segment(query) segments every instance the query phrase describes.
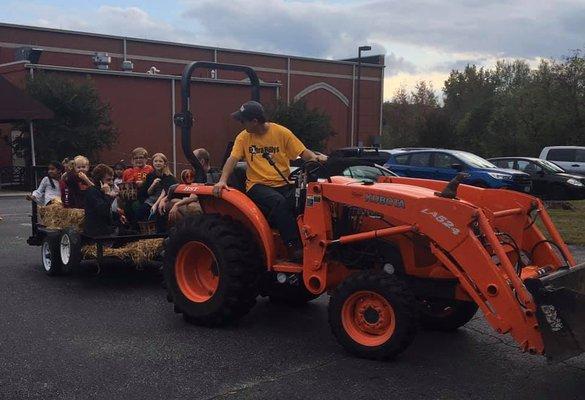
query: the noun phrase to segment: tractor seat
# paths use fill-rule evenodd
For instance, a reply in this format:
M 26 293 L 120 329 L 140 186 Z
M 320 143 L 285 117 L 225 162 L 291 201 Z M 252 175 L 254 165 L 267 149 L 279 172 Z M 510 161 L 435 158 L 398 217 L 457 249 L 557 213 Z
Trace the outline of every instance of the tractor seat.
M 228 187 L 234 188 L 247 195 L 246 192 L 246 174 L 247 164 L 244 162 L 238 162 L 234 168 L 233 172 L 228 180 Z M 258 207 L 266 218 L 271 228 L 275 228 L 273 218 L 268 217 L 268 210 L 264 209 L 259 204 Z
M 234 168 L 233 172 L 228 180 L 228 186 L 229 186 L 238 190 L 245 194 L 246 192 L 246 174 L 247 164 L 244 162 L 238 162 Z

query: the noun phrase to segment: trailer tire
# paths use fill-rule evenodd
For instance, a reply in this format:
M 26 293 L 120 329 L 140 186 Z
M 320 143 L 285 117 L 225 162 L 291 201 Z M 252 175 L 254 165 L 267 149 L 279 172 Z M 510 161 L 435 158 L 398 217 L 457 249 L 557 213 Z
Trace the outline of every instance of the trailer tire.
M 59 237 L 59 252 L 64 273 L 70 273 L 80 265 L 82 257 L 81 248 L 82 247 L 81 236 L 78 231 L 71 227 L 64 229 Z
M 263 257 L 256 249 L 256 243 L 240 222 L 224 216 L 204 214 L 184 218 L 177 223 L 166 243 L 164 265 L 164 276 L 170 300 L 174 303 L 175 310 L 182 314 L 185 321 L 198 325 L 211 326 L 219 326 L 234 323 L 249 312 L 254 305 L 259 292 L 258 285 L 263 263 Z
M 63 274 L 63 267 L 60 256 L 59 251 L 59 237 L 54 235 L 46 235 L 43 240 L 41 246 L 41 250 L 42 264 L 47 275 L 51 276 L 55 276 Z
M 427 330 L 442 331 L 446 332 L 455 330 L 469 322 L 474 316 L 478 309 L 477 304 L 473 302 L 454 300 L 435 299 L 437 300 L 423 300 L 420 313 L 421 326 Z
M 412 343 L 418 329 L 418 311 L 414 295 L 408 287 L 396 277 L 383 272 L 363 271 L 354 274 L 347 278 L 334 290 L 329 303 L 329 323 L 334 335 L 342 346 L 349 352 L 359 357 L 378 360 L 387 360 L 395 357 L 402 352 Z

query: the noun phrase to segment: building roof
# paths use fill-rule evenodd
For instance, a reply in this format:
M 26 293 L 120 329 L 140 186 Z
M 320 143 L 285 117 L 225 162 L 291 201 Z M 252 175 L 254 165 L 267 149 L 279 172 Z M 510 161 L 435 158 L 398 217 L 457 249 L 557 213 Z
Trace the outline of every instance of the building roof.
M 123 36 L 89 32 L 35 26 L 0 22 L 0 27 L 23 29 L 48 32 L 53 32 L 67 34 L 80 35 L 88 37 L 105 38 L 120 40 L 126 39 L 136 42 L 150 43 L 182 47 L 211 50 L 217 50 L 257 55 L 291 58 L 294 59 L 339 64 L 356 65 L 358 60 L 346 59 L 327 59 L 286 54 L 272 53 L 248 50 L 233 49 L 214 46 L 209 46 L 179 42 L 175 42 L 142 38 L 129 36 Z M 362 65 L 372 67 L 384 68 L 384 55 L 374 55 L 362 57 Z
M 4 123 L 22 120 L 29 120 L 48 119 L 53 118 L 54 114 L 51 110 L 25 93 L 20 89 L 10 83 L 7 79 L 0 75 L 0 122 Z

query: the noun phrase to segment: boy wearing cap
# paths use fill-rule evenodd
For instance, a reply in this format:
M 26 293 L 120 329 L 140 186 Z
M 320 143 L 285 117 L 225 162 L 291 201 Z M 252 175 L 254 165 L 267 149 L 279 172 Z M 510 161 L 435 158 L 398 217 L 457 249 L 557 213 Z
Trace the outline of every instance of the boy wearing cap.
M 243 159 L 247 162 L 246 181 L 246 193 L 260 208 L 269 220 L 274 223 L 280 234 L 283 241 L 291 251 L 293 260 L 300 261 L 302 252 L 294 211 L 294 188 L 286 179 L 290 173 L 290 161 L 300 156 L 304 161 L 326 161 L 327 157 L 323 155 L 317 156 L 310 150 L 288 129 L 278 124 L 266 121 L 263 105 L 252 100 L 243 104 L 240 109 L 233 113 L 232 117 L 241 122 L 244 128 L 237 136 L 230 156 L 225 163 L 219 182 L 213 188 L 214 196 L 221 197 L 221 190 L 227 187 L 227 182 L 237 162 Z

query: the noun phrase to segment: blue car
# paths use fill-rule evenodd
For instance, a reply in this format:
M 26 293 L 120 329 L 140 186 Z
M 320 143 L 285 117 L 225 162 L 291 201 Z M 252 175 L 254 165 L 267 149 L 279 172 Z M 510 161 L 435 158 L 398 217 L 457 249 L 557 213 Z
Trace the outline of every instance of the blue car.
M 500 168 L 488 161 L 476 155 L 464 151 L 443 149 L 425 148 L 419 148 L 415 149 L 404 148 L 390 150 L 390 157 L 384 166 L 400 176 L 418 178 L 448 181 L 452 179 L 460 172 L 466 172 L 469 176 L 462 183 L 487 188 L 503 188 L 530 193 L 532 183 L 529 175 L 516 170 Z

